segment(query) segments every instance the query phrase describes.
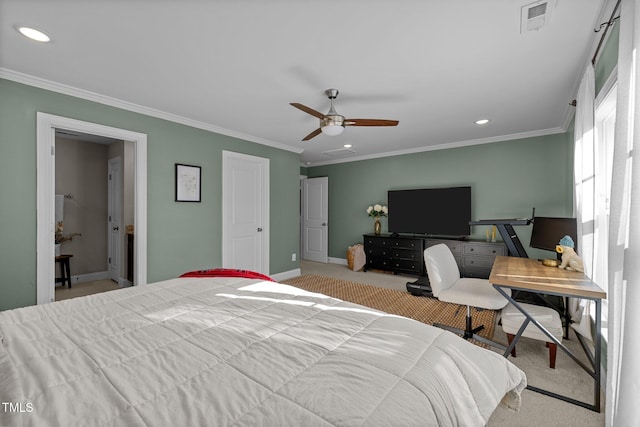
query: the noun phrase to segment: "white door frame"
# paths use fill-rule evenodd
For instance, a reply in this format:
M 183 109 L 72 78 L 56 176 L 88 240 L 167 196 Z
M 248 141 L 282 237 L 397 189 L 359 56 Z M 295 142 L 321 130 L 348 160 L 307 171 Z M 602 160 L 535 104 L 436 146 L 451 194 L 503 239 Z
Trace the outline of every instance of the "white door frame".
M 37 305 L 55 301 L 54 233 L 55 229 L 55 133 L 56 129 L 75 131 L 133 142 L 135 162 L 134 197 L 135 201 L 134 218 L 136 238 L 134 245 L 134 285 L 146 284 L 147 280 L 147 135 L 140 133 L 40 112 L 37 112 L 37 147 L 36 160 L 37 208 L 36 229 L 37 233 L 36 276 L 36 297 Z
M 122 184 L 123 180 L 122 161 L 122 157 L 119 156 L 108 159 L 108 201 L 107 236 L 107 253 L 108 277 L 122 286 L 122 255 L 121 257 L 122 247 L 122 212 Z
M 233 217 L 228 213 L 231 196 L 227 194 L 228 190 L 226 184 L 230 179 L 229 161 L 232 159 L 258 162 L 261 166 L 262 182 L 264 186 L 263 190 L 260 194 L 260 200 L 258 201 L 262 206 L 263 218 L 261 218 L 262 225 L 262 247 L 260 251 L 262 257 L 261 262 L 263 267 L 261 273 L 268 274 L 270 268 L 269 264 L 270 256 L 269 252 L 270 242 L 270 214 L 269 216 L 270 201 L 269 159 L 240 153 L 223 150 L 222 155 L 222 265 L 223 267 L 230 266 L 233 260 L 230 241 L 232 237 L 230 233 Z
M 300 175 L 299 180 L 299 241 L 299 256 L 301 260 L 303 259 L 304 241 L 304 228 L 303 211 L 304 213 L 303 207 L 303 203 L 304 199 L 303 192 L 304 180 L 309 177 L 306 175 Z

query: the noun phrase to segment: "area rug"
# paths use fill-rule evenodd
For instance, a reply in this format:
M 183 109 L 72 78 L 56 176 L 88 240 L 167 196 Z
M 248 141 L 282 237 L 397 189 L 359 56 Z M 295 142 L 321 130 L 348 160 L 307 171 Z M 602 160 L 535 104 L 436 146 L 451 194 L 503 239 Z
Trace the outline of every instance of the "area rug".
M 435 298 L 423 297 L 417 297 L 405 292 L 313 274 L 308 274 L 281 281 L 281 282 L 312 292 L 321 293 L 342 300 L 358 304 L 392 314 L 399 315 L 429 324 L 437 323 L 451 326 L 456 328 L 465 329 L 466 307 L 439 301 Z M 496 320 L 497 312 L 493 310 L 479 310 L 472 307 L 473 326 L 484 325 L 484 329 L 478 335 L 492 340 Z M 484 344 L 471 340 L 471 341 L 486 348 Z

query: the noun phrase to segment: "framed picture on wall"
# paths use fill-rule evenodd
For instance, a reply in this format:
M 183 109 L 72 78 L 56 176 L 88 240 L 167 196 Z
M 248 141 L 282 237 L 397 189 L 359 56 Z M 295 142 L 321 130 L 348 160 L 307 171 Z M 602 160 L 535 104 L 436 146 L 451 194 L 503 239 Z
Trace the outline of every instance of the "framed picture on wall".
M 175 201 L 180 202 L 201 202 L 201 168 L 202 167 L 182 164 L 175 164 Z

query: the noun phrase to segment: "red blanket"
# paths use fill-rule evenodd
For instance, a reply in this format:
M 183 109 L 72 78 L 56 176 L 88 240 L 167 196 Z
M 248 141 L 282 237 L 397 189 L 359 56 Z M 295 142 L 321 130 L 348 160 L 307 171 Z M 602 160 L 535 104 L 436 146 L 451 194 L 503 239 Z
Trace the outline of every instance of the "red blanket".
M 239 277 L 251 279 L 258 279 L 275 282 L 276 281 L 264 274 L 248 270 L 235 269 L 219 268 L 215 268 L 213 269 L 192 271 L 183 274 L 179 277 L 183 278 L 188 277 Z

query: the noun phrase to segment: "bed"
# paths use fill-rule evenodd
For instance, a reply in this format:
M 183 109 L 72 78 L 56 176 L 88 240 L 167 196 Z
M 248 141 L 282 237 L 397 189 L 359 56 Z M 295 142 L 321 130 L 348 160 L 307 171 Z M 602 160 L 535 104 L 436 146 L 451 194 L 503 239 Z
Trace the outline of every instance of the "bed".
M 484 425 L 500 403 L 517 410 L 526 381 L 524 373 L 499 354 L 470 344 L 452 333 L 417 322 L 261 278 L 227 277 L 194 274 L 183 277 L 55 303 L 0 312 L 0 425 L 23 426 L 345 426 Z

